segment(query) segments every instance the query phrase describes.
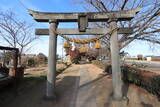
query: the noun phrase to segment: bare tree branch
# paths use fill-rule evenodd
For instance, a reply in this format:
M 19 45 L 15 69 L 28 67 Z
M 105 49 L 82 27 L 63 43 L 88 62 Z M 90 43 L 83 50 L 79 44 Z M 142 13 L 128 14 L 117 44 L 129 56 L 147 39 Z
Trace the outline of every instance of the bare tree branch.
M 154 43 L 159 44 L 160 42 L 159 36 L 160 34 L 160 1 L 158 0 L 82 0 L 86 2 L 85 6 L 86 5 L 89 5 L 92 10 L 96 9 L 95 11 L 101 12 L 118 11 L 131 9 L 135 8 L 140 7 L 142 8 L 140 12 L 135 16 L 135 18 L 128 22 L 119 22 L 118 25 L 120 27 L 133 27 L 134 29 L 134 33 L 130 35 L 125 34 L 120 36 L 119 37 L 119 43 L 120 49 L 122 49 L 127 46 L 132 42 L 135 40 L 147 41 L 151 43 Z M 105 35 L 108 36 L 108 37 L 102 39 L 101 42 L 109 48 L 110 46 L 109 41 L 109 35 Z M 97 27 L 108 27 L 110 26 L 106 23 L 95 23 L 91 25 L 93 25 Z M 82 3 L 81 5 L 83 5 Z
M 17 48 L 19 48 L 20 52 L 20 56 L 24 51 L 24 48 L 25 50 L 28 46 L 30 44 L 39 37 L 36 37 L 33 33 L 33 24 L 30 24 L 24 21 L 22 21 L 16 18 L 14 13 L 12 11 L 8 11 L 6 12 L 0 12 L 0 37 L 5 41 L 12 47 Z

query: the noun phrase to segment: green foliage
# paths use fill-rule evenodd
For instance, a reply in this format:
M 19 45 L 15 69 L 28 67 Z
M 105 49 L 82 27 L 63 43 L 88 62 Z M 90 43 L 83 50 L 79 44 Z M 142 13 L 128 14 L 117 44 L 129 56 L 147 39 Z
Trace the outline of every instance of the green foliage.
M 141 77 L 139 72 L 135 69 L 127 69 L 131 72 L 126 73 L 128 74 L 128 81 L 129 81 L 135 84 L 140 85 L 141 83 Z M 127 72 L 122 72 L 125 73 Z
M 0 67 L 0 72 L 3 73 L 8 74 L 9 73 L 9 69 L 6 67 Z
M 110 75 L 111 73 L 111 66 L 110 62 L 104 62 L 96 60 L 93 60 L 92 63 L 93 64 L 104 70 L 104 71 L 109 73 Z
M 148 83 L 144 84 L 143 83 L 143 87 L 147 89 L 147 90 L 155 95 L 157 95 L 160 99 L 160 76 L 155 77 L 151 78 L 151 79 Z
M 28 61 L 28 66 L 33 67 L 37 64 L 36 63 L 34 59 L 35 58 L 29 58 Z
M 149 92 L 155 95 L 159 98 L 160 98 L 160 76 L 152 77 L 146 77 L 141 74 L 144 72 L 148 72 L 146 71 L 142 71 L 138 69 L 134 68 L 131 68 L 127 67 L 127 69 L 123 70 L 123 78 L 124 82 L 127 82 L 132 83 L 141 87 L 145 89 Z
M 22 64 L 25 66 L 33 67 L 38 66 L 45 66 L 47 64 L 47 60 L 48 60 L 46 56 L 42 53 L 40 53 L 34 56 L 32 56 L 24 55 L 22 58 Z
M 48 63 L 47 62 L 47 58 L 43 53 L 39 53 L 35 58 L 35 62 L 39 65 Z
M 78 64 L 81 59 L 78 55 L 77 57 L 74 57 L 72 61 L 73 63 Z
M 125 83 L 129 83 L 134 84 L 141 87 L 145 89 L 149 92 L 155 95 L 159 98 L 160 98 L 160 76 L 156 76 L 148 77 L 141 75 L 145 72 L 150 72 L 148 71 L 142 71 L 139 69 L 131 67 L 125 66 L 121 66 L 122 74 L 122 78 Z M 110 63 L 106 63 L 105 61 L 105 63 L 100 61 L 95 60 L 91 62 L 93 63 L 91 64 L 93 64 L 101 68 L 102 69 L 106 70 L 105 71 L 110 73 L 111 71 L 111 65 Z
M 13 57 L 13 55 L 14 55 L 12 51 L 6 51 L 2 53 L 2 57 L 3 61 L 4 64 L 8 65 L 10 61 Z

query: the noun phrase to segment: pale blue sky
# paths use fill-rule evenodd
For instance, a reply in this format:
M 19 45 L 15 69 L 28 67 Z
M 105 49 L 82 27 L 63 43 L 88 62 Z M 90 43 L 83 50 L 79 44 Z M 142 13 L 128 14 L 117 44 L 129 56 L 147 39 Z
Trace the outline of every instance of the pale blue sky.
M 81 12 L 85 11 L 83 7 L 78 4 L 76 4 L 72 1 L 74 0 L 20 0 L 26 7 L 33 10 L 51 12 Z M 41 27 L 42 28 L 47 28 L 49 24 L 39 23 L 35 22 L 29 14 L 28 16 L 27 10 L 17 1 L 19 0 L 0 0 L 0 10 L 6 10 L 11 9 L 16 12 L 17 17 L 28 21 L 31 23 L 35 23 L 35 28 Z M 130 55 L 144 54 L 145 55 L 160 55 L 160 49 L 159 51 L 160 46 L 158 46 L 156 47 L 158 48 L 153 51 L 146 42 L 134 41 L 136 42 L 131 43 L 128 47 L 123 50 L 127 51 Z M 44 36 L 46 37 L 40 37 L 40 40 L 36 40 L 38 41 L 34 42 L 35 46 L 33 47 L 31 51 L 27 52 L 29 53 L 33 53 L 38 54 L 36 53 L 42 52 L 47 55 L 48 55 L 48 37 Z M 62 45 L 63 45 L 59 37 L 58 42 L 58 48 L 57 53 L 60 54 L 62 53 Z M 70 23 L 72 24 L 60 24 L 59 27 L 67 28 L 68 27 L 78 27 L 76 26 L 78 25 Z

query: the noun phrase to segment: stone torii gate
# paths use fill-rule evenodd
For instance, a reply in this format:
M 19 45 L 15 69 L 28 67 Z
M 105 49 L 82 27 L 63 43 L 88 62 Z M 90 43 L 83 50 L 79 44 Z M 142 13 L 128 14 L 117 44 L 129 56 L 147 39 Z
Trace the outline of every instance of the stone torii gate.
M 98 12 L 78 13 L 53 13 L 41 12 L 30 10 L 29 9 L 29 14 L 38 22 L 49 22 L 51 28 L 47 29 L 36 29 L 36 34 L 39 35 L 50 35 L 49 40 L 49 46 L 48 67 L 47 82 L 46 97 L 49 98 L 55 98 L 55 94 L 56 68 L 56 60 L 57 40 L 57 35 L 103 35 L 108 33 L 112 30 L 110 42 L 111 44 L 111 49 L 112 69 L 112 74 L 113 80 L 112 78 L 113 90 L 113 98 L 116 100 L 121 100 L 123 96 L 122 89 L 123 81 L 122 83 L 121 75 L 120 62 L 119 51 L 118 38 L 117 34 L 132 34 L 133 32 L 133 28 L 117 28 L 117 21 L 130 21 L 140 10 L 139 8 L 135 8 L 137 9 L 121 11 L 103 12 Z M 58 23 L 60 23 L 61 22 L 78 22 L 78 28 L 70 29 L 62 29 L 58 28 Z M 109 28 L 88 28 L 88 22 L 108 22 L 110 26 Z

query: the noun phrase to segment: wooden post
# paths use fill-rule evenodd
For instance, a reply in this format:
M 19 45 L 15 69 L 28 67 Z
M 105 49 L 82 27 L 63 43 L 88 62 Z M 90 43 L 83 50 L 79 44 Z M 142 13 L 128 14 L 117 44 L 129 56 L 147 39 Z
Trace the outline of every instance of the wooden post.
M 50 24 L 49 35 L 50 33 L 49 42 L 49 48 L 48 63 L 48 69 L 47 80 L 47 84 L 46 97 L 49 98 L 54 98 L 52 99 L 56 98 L 55 93 L 55 89 L 56 73 L 56 58 L 57 42 L 57 34 L 53 31 L 56 31 L 57 25 L 58 25 L 56 20 L 52 20 L 51 19 Z
M 18 56 L 19 50 L 17 50 L 19 49 L 15 50 L 14 59 L 14 66 L 13 64 L 15 72 L 15 76 L 17 79 L 17 75 L 18 71 L 17 69 L 18 63 Z
M 120 63 L 120 59 L 119 52 L 120 54 L 118 41 L 117 28 L 116 30 L 117 24 L 117 20 L 110 20 L 110 26 L 113 31 L 111 35 L 110 44 L 111 42 L 111 54 L 112 70 L 112 76 L 113 92 L 113 99 L 116 100 L 121 100 L 123 96 L 122 91 L 122 87 L 123 83 L 121 77 L 121 72 Z

